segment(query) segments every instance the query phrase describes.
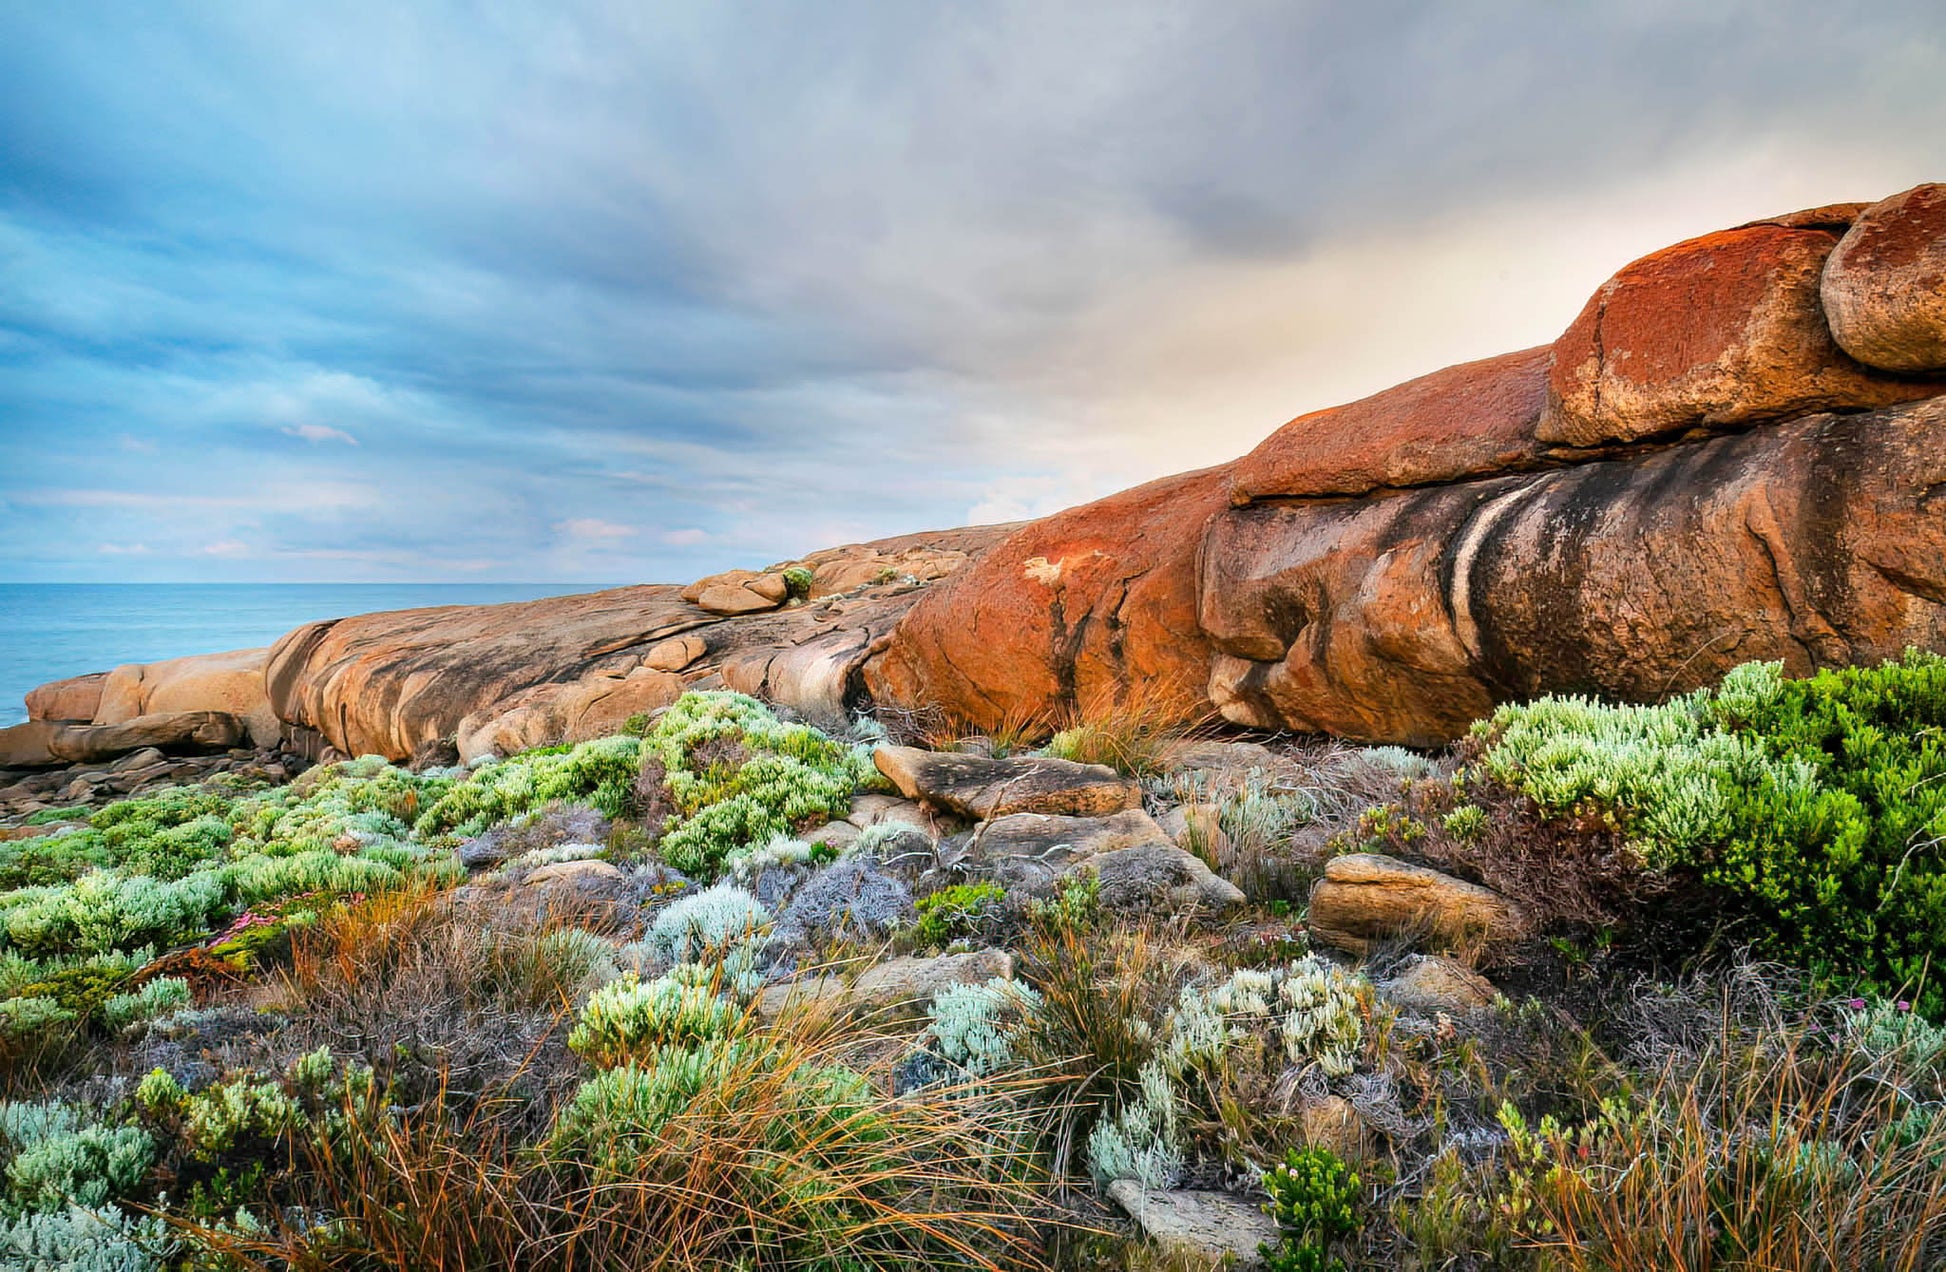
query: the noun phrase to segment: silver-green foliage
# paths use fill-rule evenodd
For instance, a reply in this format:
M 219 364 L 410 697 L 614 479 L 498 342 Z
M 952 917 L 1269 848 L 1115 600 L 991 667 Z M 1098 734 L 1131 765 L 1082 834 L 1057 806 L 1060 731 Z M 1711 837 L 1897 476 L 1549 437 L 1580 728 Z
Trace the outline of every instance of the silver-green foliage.
M 0 1265 L 15 1272 L 153 1272 L 175 1246 L 161 1217 L 134 1219 L 113 1206 L 94 1210 L 78 1207 L 25 1215 L 10 1223 L 0 1219 Z
M 1042 1006 L 1042 996 L 1033 989 L 998 976 L 980 984 L 952 984 L 937 991 L 928 1009 L 930 1021 L 928 1032 L 935 1053 L 975 1078 L 990 1075 L 1016 1063 L 1019 1042 L 1031 1027 Z
M 674 811 L 657 848 L 671 865 L 693 875 L 714 876 L 734 851 L 790 834 L 802 824 L 844 813 L 856 789 L 881 781 L 866 747 L 844 744 L 809 726 L 781 721 L 757 700 L 734 692 L 686 693 L 656 721 L 642 740 L 645 755 L 658 763 Z
M 134 1188 L 154 1161 L 155 1145 L 148 1133 L 136 1127 L 110 1127 L 90 1120 L 74 1107 L 56 1103 L 0 1103 L 0 1144 L 6 1151 L 6 1210 L 11 1214 L 58 1211 L 73 1204 L 95 1210 Z
M 630 736 L 614 736 L 583 742 L 568 748 L 545 748 L 480 766 L 466 780 L 454 784 L 418 818 L 415 829 L 422 838 L 447 835 L 464 838 L 478 835 L 492 825 L 559 800 L 589 804 L 611 818 L 622 814 L 628 807 L 642 751 L 642 741 Z
M 738 1032 L 745 1018 L 744 1011 L 706 985 L 686 984 L 680 979 L 667 975 L 645 982 L 630 973 L 593 992 L 568 1040 L 569 1047 L 595 1065 L 613 1067 L 673 1045 L 689 1046 L 729 1038 Z

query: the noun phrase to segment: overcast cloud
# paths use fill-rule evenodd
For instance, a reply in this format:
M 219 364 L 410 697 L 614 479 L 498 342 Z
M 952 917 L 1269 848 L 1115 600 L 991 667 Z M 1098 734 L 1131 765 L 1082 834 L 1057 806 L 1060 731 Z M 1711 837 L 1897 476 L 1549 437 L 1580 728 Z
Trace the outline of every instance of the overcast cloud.
M 879 534 L 1043 513 L 1163 473 L 1231 458 L 1288 418 L 1442 365 L 1550 340 L 1613 269 L 1664 242 L 1798 206 L 1879 196 L 1946 173 L 1946 17 L 1936 2 L 1525 4 L 968 4 L 98 5 L 0 0 L 0 579 L 669 581 Z

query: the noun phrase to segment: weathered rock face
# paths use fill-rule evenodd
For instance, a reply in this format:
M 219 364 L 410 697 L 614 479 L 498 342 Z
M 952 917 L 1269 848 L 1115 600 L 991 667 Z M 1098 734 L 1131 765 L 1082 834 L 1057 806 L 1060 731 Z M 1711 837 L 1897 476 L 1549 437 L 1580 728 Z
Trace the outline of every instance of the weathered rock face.
M 1569 689 L 1645 701 L 1704 683 L 1749 659 L 1782 659 L 1790 673 L 1893 656 L 1908 645 L 1946 647 L 1946 520 L 1933 492 L 1946 482 L 1946 400 L 1859 415 L 1820 416 L 1641 457 L 1334 505 L 1254 505 L 1213 526 L 1206 553 L 1203 623 L 1215 647 L 1210 692 L 1226 718 L 1249 724 L 1319 730 L 1356 738 L 1429 744 L 1455 736 L 1498 701 Z
M 1782 659 L 1791 673 L 1891 656 L 1909 644 L 1946 648 L 1946 464 L 1946 376 L 1929 374 L 1946 335 L 1938 261 L 1946 257 L 1946 198 L 1925 187 L 1877 205 L 1829 205 L 1694 239 L 1624 267 L 1553 346 L 1447 369 L 1351 405 L 1299 417 L 1236 463 L 1148 485 L 1032 524 L 915 606 L 865 673 L 878 697 L 940 706 L 979 725 L 1133 693 L 1165 676 L 1184 719 L 1213 709 L 1235 723 L 1423 745 L 1450 740 L 1497 703 L 1550 691 L 1591 691 L 1643 701 L 1693 687 L 1748 659 Z
M 1946 183 L 1919 186 L 1863 210 L 1826 261 L 1821 286 L 1822 303 L 1838 345 L 1859 362 L 1894 372 L 1923 373 L 1946 370 Z
M 29 692 L 25 699 L 29 720 L 62 723 L 93 723 L 101 702 L 106 672 L 95 672 L 48 683 Z
M 689 687 L 725 687 L 765 696 L 823 718 L 839 716 L 861 696 L 855 673 L 870 647 L 919 596 L 920 586 L 890 563 L 904 562 L 924 571 L 971 557 L 1012 528 L 994 527 L 909 536 L 820 554 L 820 570 L 853 559 L 886 579 L 812 601 L 735 618 L 714 614 L 686 601 L 674 586 L 644 586 L 507 605 L 441 608 L 383 613 L 310 624 L 283 637 L 269 653 L 267 683 L 278 717 L 344 752 L 406 757 L 427 740 L 457 736 L 462 758 L 614 732 L 630 715 L 668 704 Z
M 277 741 L 279 725 L 264 688 L 265 649 L 257 648 L 120 666 L 105 674 L 92 723 L 100 725 L 122 724 L 142 716 L 216 710 L 242 719 L 249 740 L 260 747 Z
M 867 686 L 879 701 L 937 705 L 972 726 L 991 729 L 1011 720 L 1044 719 L 1074 708 L 1123 700 L 1135 691 L 1186 716 L 1201 710 L 1209 649 L 1196 620 L 1196 560 L 1205 523 L 1228 506 L 1228 469 L 1218 468 L 1169 477 L 1027 525 L 932 591 L 899 625 L 896 637 L 865 669 Z
M 114 724 L 56 726 L 47 740 L 47 748 L 54 759 L 67 763 L 90 763 L 112 759 L 146 748 L 167 752 L 196 752 L 225 750 L 243 743 L 248 736 L 245 720 L 220 710 L 150 713 Z
M 1552 350 L 1546 346 L 1443 369 L 1355 403 L 1302 416 L 1279 429 L 1231 468 L 1230 497 L 1238 506 L 1266 498 L 1366 494 L 1376 489 L 1412 487 L 1539 466 L 1545 448 L 1534 436 L 1548 398 L 1548 373 Z
M 1819 294 L 1822 269 L 1840 236 L 1828 229 L 1758 225 L 1705 236 L 1659 251 L 1626 267 L 1602 286 L 1553 349 L 1549 401 L 1538 435 L 1545 442 L 1583 448 L 1834 409 L 1867 409 L 1925 396 L 1935 389 L 1899 380 L 1856 362 L 1837 346 L 1825 321 Z

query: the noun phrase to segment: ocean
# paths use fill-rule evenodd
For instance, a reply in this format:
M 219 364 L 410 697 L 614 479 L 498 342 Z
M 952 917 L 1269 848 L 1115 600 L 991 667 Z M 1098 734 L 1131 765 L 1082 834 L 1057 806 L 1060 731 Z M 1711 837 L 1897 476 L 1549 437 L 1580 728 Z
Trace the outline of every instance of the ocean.
M 123 664 L 266 645 L 304 622 L 368 612 L 442 605 L 499 603 L 597 590 L 614 584 L 474 584 L 0 584 L 0 727 L 25 721 L 24 694 L 41 683 Z

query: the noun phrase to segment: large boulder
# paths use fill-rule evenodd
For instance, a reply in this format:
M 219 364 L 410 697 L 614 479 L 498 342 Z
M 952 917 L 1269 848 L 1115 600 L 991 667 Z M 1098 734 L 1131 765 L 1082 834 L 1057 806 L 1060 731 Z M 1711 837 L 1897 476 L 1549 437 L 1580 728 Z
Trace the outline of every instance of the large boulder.
M 95 672 L 47 683 L 28 692 L 24 698 L 29 720 L 61 723 L 93 723 L 99 708 L 107 672 Z
M 975 556 L 1014 528 L 1001 526 L 904 536 L 817 554 L 820 569 L 854 561 L 885 578 L 808 604 L 736 616 L 707 612 L 673 586 L 642 586 L 503 605 L 442 607 L 364 615 L 309 624 L 286 635 L 269 652 L 266 687 L 276 712 L 298 735 L 348 754 L 376 753 L 401 759 L 437 739 L 457 739 L 463 758 L 613 733 L 628 717 L 667 704 L 688 687 L 726 687 L 764 696 L 819 719 L 840 719 L 864 698 L 857 671 L 872 647 L 926 589 L 888 563 L 907 561 L 926 574 Z
M 1260 727 L 1320 731 L 1365 740 L 1431 745 L 1458 736 L 1496 703 L 1563 689 L 1647 702 L 1712 681 L 1745 660 L 1782 660 L 1794 676 L 1827 666 L 1878 662 L 1911 646 L 1946 649 L 1946 523 L 1932 493 L 1946 488 L 1946 399 L 1861 414 L 1816 416 L 1647 455 L 1357 501 L 1253 505 L 1217 522 L 1206 539 L 1202 623 L 1215 648 L 1209 691 L 1226 719 Z
M 1204 714 L 1208 648 L 1196 621 L 1197 559 L 1204 525 L 1228 506 L 1229 469 L 1222 467 L 1169 477 L 1027 525 L 929 592 L 900 623 L 896 637 L 863 671 L 875 698 L 942 711 L 956 721 L 983 729 L 1058 718 L 1065 713 L 1139 698 L 1148 712 L 1189 718 Z
M 1937 387 L 1904 381 L 1852 360 L 1833 339 L 1820 298 L 1821 272 L 1839 237 L 1833 230 L 1761 224 L 1704 236 L 1651 254 L 1625 267 L 1601 287 L 1553 349 L 1550 400 L 1537 432 L 1542 442 L 1587 448 L 1827 410 L 1877 408 L 1937 392 Z
M 104 676 L 93 724 L 119 725 L 143 716 L 195 712 L 218 712 L 237 717 L 244 725 L 246 737 L 253 745 L 266 746 L 277 742 L 280 726 L 265 690 L 264 669 L 268 650 L 256 648 L 119 666 Z
M 1861 363 L 1894 372 L 1923 373 L 1946 371 L 1946 183 L 1919 186 L 1864 209 L 1827 259 L 1820 284 L 1823 306 L 1838 345 Z
M 50 744 L 56 731 L 62 726 L 43 720 L 31 720 L 24 723 L 0 729 L 0 768 L 31 768 L 48 767 L 62 763 L 50 750 Z
M 101 762 L 150 747 L 162 752 L 206 752 L 226 750 L 241 744 L 249 737 L 245 720 L 222 711 L 186 711 L 148 714 L 111 724 L 54 726 L 45 745 L 55 760 L 69 764 Z
M 1542 347 L 1445 368 L 1351 404 L 1311 413 L 1287 423 L 1231 468 L 1231 502 L 1240 505 L 1267 498 L 1365 494 L 1377 489 L 1413 487 L 1538 466 L 1545 450 L 1534 434 L 1547 402 L 1551 347 Z
M 1497 703 L 1558 689 L 1650 701 L 1703 683 L 1750 658 L 1783 659 L 1793 674 L 1946 644 L 1940 491 L 1943 375 L 1931 374 L 1934 341 L 1946 346 L 1935 263 L 1946 250 L 1934 187 L 1880 203 L 1827 205 L 1707 235 L 1644 257 L 1612 277 L 1554 345 L 1446 369 L 1350 405 L 1300 416 L 1235 463 L 1152 483 L 1028 525 L 916 605 L 862 671 L 875 697 L 990 728 L 1148 696 L 1186 719 L 1213 711 L 1238 724 L 1413 744 L 1448 742 Z M 1833 337 L 1826 309 L 1854 344 L 1850 353 Z

